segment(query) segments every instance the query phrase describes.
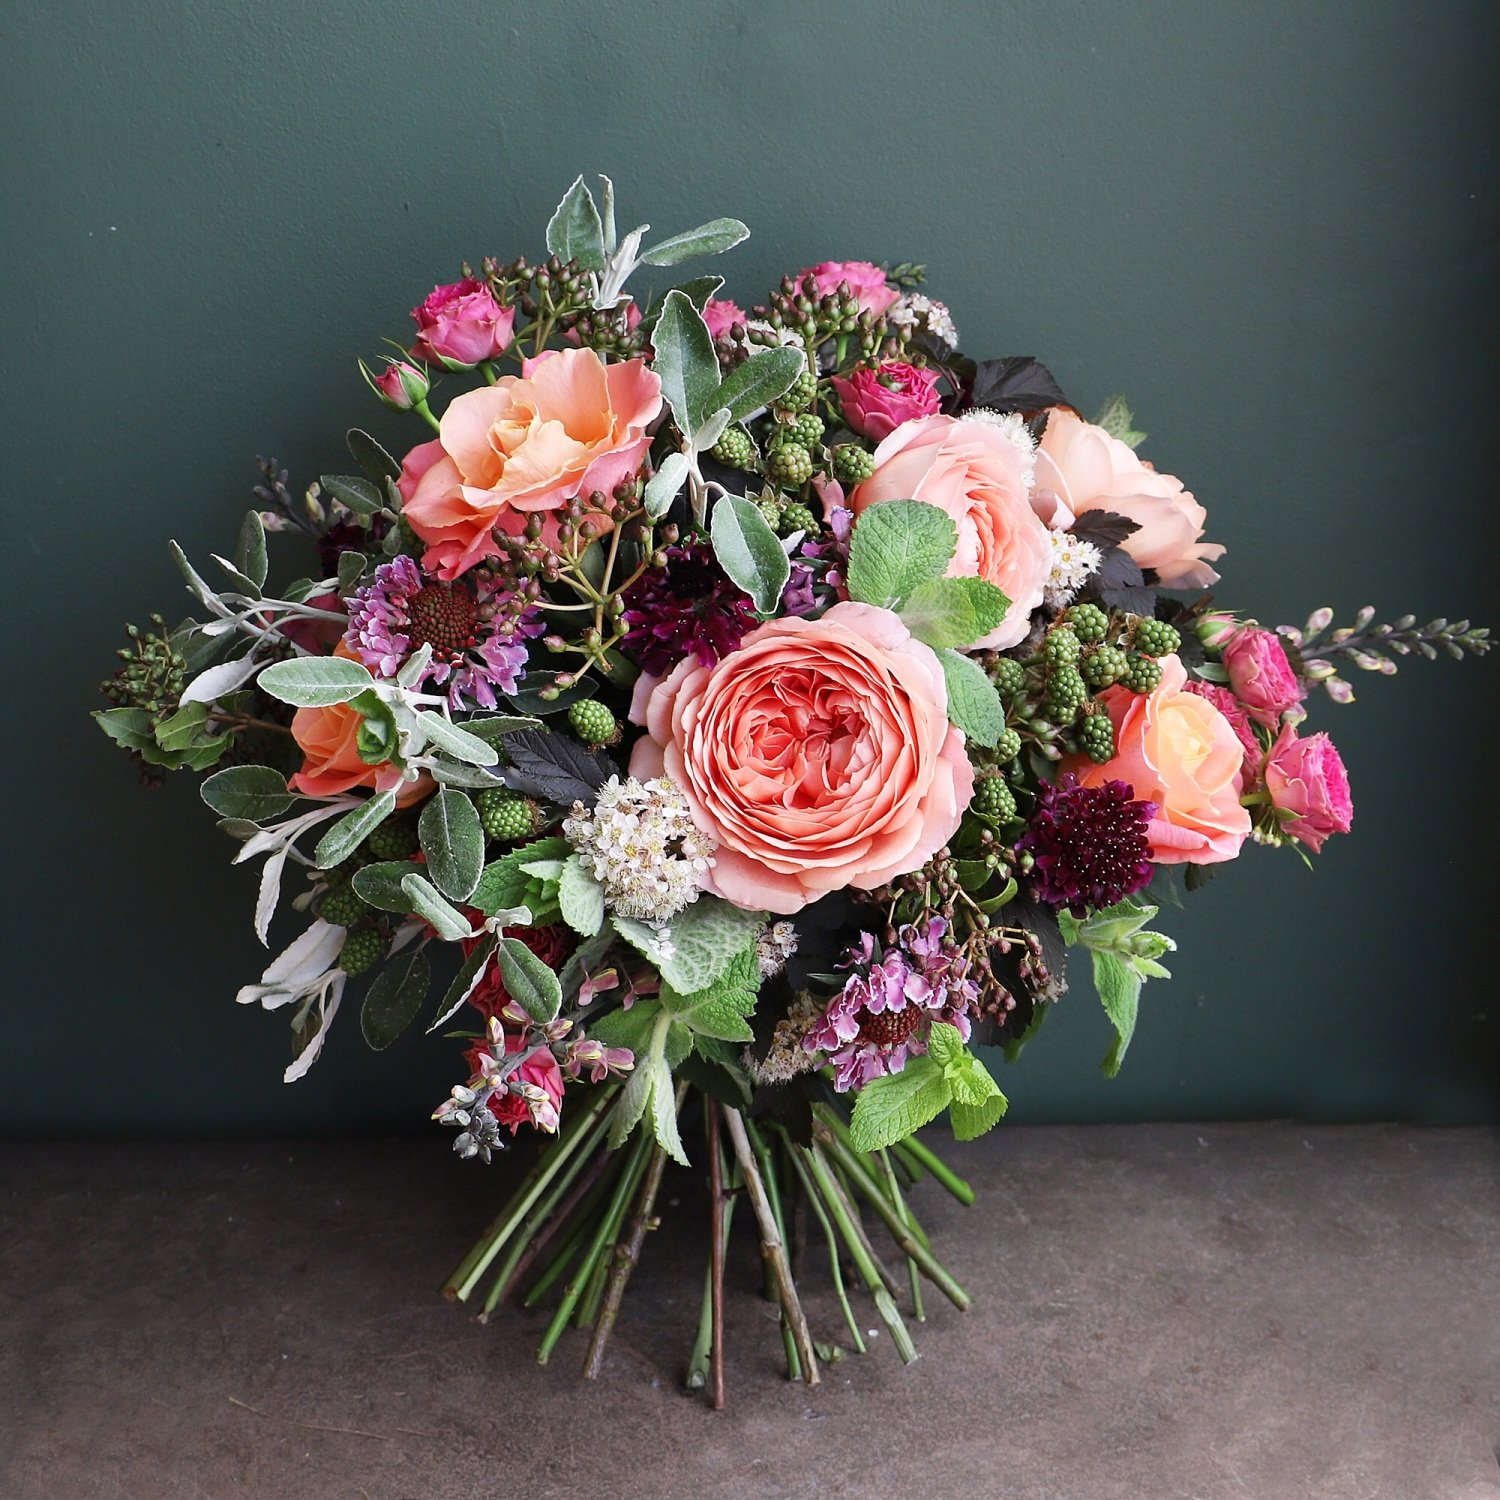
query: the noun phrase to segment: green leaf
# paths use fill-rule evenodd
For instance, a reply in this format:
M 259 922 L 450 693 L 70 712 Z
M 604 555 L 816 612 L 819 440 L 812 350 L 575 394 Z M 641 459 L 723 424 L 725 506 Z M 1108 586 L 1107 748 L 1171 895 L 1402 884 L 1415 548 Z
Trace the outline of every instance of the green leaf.
M 440 714 L 430 711 L 422 711 L 416 717 L 431 743 L 444 752 L 467 764 L 481 766 L 492 766 L 499 763 L 499 752 L 488 741 L 453 724 Z
M 170 554 L 186 581 L 190 591 L 202 602 L 206 604 L 218 597 L 217 592 L 208 585 L 192 566 L 180 545 L 175 541 L 169 541 L 168 546 Z
M 593 197 L 581 174 L 569 188 L 557 207 L 546 228 L 546 245 L 549 252 L 563 261 L 575 260 L 586 270 L 602 272 L 606 265 L 603 225 Z
M 486 866 L 467 902 L 489 916 L 505 908 L 533 904 L 526 897 L 535 894 L 535 882 L 522 870 L 523 865 L 545 859 L 565 860 L 573 851 L 567 840 L 560 836 L 529 842 Z M 541 924 L 548 919 L 533 905 L 534 922 Z
M 1122 394 L 1116 394 L 1109 397 L 1095 420 L 1095 425 L 1101 427 L 1111 436 L 1123 442 L 1132 449 L 1137 448 L 1148 437 L 1146 433 L 1135 430 L 1133 424 L 1133 415 Z
M 228 577 L 234 588 L 251 599 L 261 598 L 261 591 L 258 585 L 227 559 L 218 554 L 211 554 L 214 561 Z
M 407 859 L 372 863 L 361 868 L 353 876 L 352 885 L 356 893 L 369 904 L 381 910 L 405 915 L 411 910 L 408 896 L 402 884 L 406 877 L 414 873 L 421 873 L 421 867 Z
M 362 578 L 369 561 L 365 553 L 347 549 L 340 552 L 337 561 L 337 582 L 340 591 L 347 591 Z
M 128 749 L 139 750 L 155 747 L 152 715 L 143 708 L 122 707 L 92 712 L 93 716 L 105 733 L 118 744 Z
M 514 937 L 503 937 L 496 949 L 496 960 L 501 979 L 512 999 L 522 1006 L 535 1022 L 543 1026 L 555 1019 L 562 1005 L 562 994 L 558 976 L 524 943 Z
M 653 336 L 655 355 L 653 366 L 662 383 L 662 392 L 683 435 L 691 441 L 700 425 L 718 408 L 719 367 L 709 332 L 701 314 L 684 293 L 674 290 L 667 293 Z
M 648 1050 L 655 1023 L 664 1010 L 659 999 L 637 1000 L 629 1009 L 622 1008 L 611 1011 L 587 1023 L 586 1032 L 588 1037 L 607 1047 L 626 1047 L 639 1058 Z
M 932 579 L 914 590 L 900 612 L 901 619 L 915 637 L 935 649 L 969 647 L 995 630 L 1005 617 L 1010 601 L 999 588 L 980 578 L 944 578 Z
M 356 749 L 361 761 L 371 765 L 382 765 L 394 759 L 400 746 L 396 714 L 390 705 L 372 689 L 350 700 L 348 705 L 361 715 L 361 723 L 356 735 Z
M 619 1150 L 643 1115 L 649 1102 L 655 1075 L 644 1057 L 640 1058 L 625 1083 L 611 1116 L 607 1140 L 610 1150 Z
M 502 740 L 505 735 L 525 730 L 543 728 L 541 721 L 535 717 L 517 715 L 505 716 L 498 715 L 466 720 L 462 727 L 467 733 L 493 745 Z
M 498 943 L 498 938 L 492 933 L 487 933 L 474 946 L 439 1003 L 435 1017 L 427 1028 L 428 1035 L 448 1021 L 474 990 Z
M 1142 978 L 1132 967 L 1111 951 L 1095 951 L 1093 955 L 1093 974 L 1096 990 L 1116 1033 L 1115 1041 L 1100 1068 L 1108 1078 L 1118 1074 L 1135 1029 Z
M 724 284 L 724 277 L 716 275 L 708 275 L 690 279 L 679 284 L 676 290 L 680 291 L 690 299 L 695 307 L 701 312 L 708 301 L 716 297 Z M 655 315 L 648 317 L 649 323 L 654 327 Z
M 733 959 L 751 944 L 764 923 L 764 913 L 743 911 L 718 898 L 704 895 L 673 919 L 665 933 L 617 914 L 612 919 L 620 934 L 654 963 L 667 984 L 682 994 L 691 994 L 708 987 L 727 970 Z
M 666 455 L 658 469 L 646 485 L 643 497 L 643 504 L 648 517 L 653 520 L 658 520 L 667 513 L 686 479 L 690 466 L 687 456 L 678 450 Z
M 864 1086 L 857 1096 L 850 1125 L 852 1139 L 859 1150 L 869 1152 L 879 1150 L 907 1137 L 939 1115 L 950 1102 L 951 1090 L 940 1066 L 929 1055 L 909 1058 L 901 1072 L 877 1078 Z
M 358 516 L 365 517 L 375 515 L 384 508 L 384 500 L 381 491 L 369 480 L 358 476 L 336 475 L 320 476 L 319 485 L 334 499 Z
M 289 791 L 285 777 L 273 768 L 257 765 L 230 767 L 211 776 L 199 787 L 202 800 L 221 817 L 245 819 L 258 822 L 279 816 L 297 800 L 297 795 Z
M 1076 939 L 1092 950 L 1129 950 L 1131 939 L 1145 927 L 1159 912 L 1158 906 L 1127 897 L 1109 908 L 1091 913 L 1076 924 Z M 1167 939 L 1163 939 L 1153 956 L 1167 950 Z
M 935 506 L 912 500 L 892 500 L 878 503 L 862 511 L 852 531 L 847 586 L 852 599 L 886 608 L 899 608 L 920 585 L 943 575 L 956 550 L 957 532 L 953 520 Z
M 655 1140 L 671 1159 L 684 1166 L 690 1165 L 680 1137 L 671 1068 L 665 1056 L 658 1054 L 652 1056 L 649 1065 L 652 1072 L 651 1083 L 650 1122 Z
M 720 386 L 717 398 L 718 405 L 728 409 L 732 421 L 743 421 L 756 411 L 768 406 L 789 389 L 807 367 L 806 357 L 800 348 L 783 347 L 764 350 L 754 354 L 728 373 Z
M 969 1104 L 954 1100 L 950 1107 L 950 1122 L 955 1138 L 961 1141 L 972 1140 L 987 1132 L 1004 1116 L 1008 1108 L 1008 1101 L 1003 1093 L 997 1092 L 978 1104 Z
M 377 485 L 383 485 L 386 481 L 399 479 L 402 469 L 401 464 L 387 452 L 379 442 L 361 429 L 351 428 L 345 434 L 346 444 L 352 456 L 368 478 Z
M 948 694 L 948 717 L 973 742 L 986 747 L 994 747 L 1005 727 L 1005 709 L 995 686 L 977 662 L 951 649 L 936 652 L 943 669 Z
M 326 869 L 338 864 L 360 844 L 366 836 L 390 815 L 396 804 L 396 793 L 392 790 L 378 792 L 333 824 L 320 841 L 315 850 L 314 859 L 317 868 Z
M 408 899 L 408 910 L 431 924 L 439 938 L 445 941 L 458 941 L 473 936 L 473 930 L 467 919 L 450 904 L 432 884 L 421 875 L 413 873 L 404 877 L 402 885 Z
M 247 512 L 239 532 L 235 561 L 240 572 L 249 578 L 258 590 L 265 584 L 268 571 L 268 558 L 266 534 L 264 524 L 258 511 L 252 509 Z
M 207 719 L 208 705 L 202 702 L 192 702 L 181 707 L 157 724 L 154 732 L 156 742 L 161 749 L 170 752 L 183 751 L 192 746 L 198 739 Z
M 731 1042 L 750 1042 L 755 1036 L 747 1021 L 755 1008 L 760 981 L 760 973 L 755 949 L 752 945 L 734 957 L 724 972 L 710 985 L 696 992 L 684 994 L 665 983 L 661 992 L 662 1005 L 681 1023 L 694 1032 Z
M 365 996 L 360 1017 L 361 1031 L 366 1042 L 373 1050 L 382 1050 L 392 1044 L 409 1025 L 426 999 L 430 985 L 430 966 L 426 953 L 420 949 L 400 956 L 380 973 Z
M 432 880 L 443 894 L 453 901 L 465 901 L 475 889 L 484 867 L 485 836 L 479 816 L 470 798 L 460 791 L 445 789 L 439 791 L 425 803 L 418 821 L 419 839 Z
M 261 673 L 257 684 L 271 696 L 298 707 L 322 707 L 345 702 L 372 688 L 374 680 L 366 668 L 358 662 L 337 656 L 310 656 L 271 663 Z
M 710 531 L 715 555 L 732 581 L 752 598 L 757 610 L 763 615 L 774 613 L 790 575 L 790 562 L 776 535 L 757 506 L 746 499 L 725 495 L 719 499 L 712 512 Z
M 719 254 L 742 242 L 751 232 L 742 222 L 732 218 L 717 218 L 693 229 L 669 237 L 643 251 L 639 259 L 645 264 L 662 267 L 672 266 L 692 258 Z
M 962 1063 L 968 1056 L 961 1034 L 957 1027 L 945 1022 L 934 1022 L 930 1029 L 927 1043 L 929 1056 L 941 1067 L 945 1068 L 956 1063 Z
M 605 911 L 603 889 L 591 873 L 583 867 L 580 857 L 575 854 L 565 861 L 558 883 L 559 902 L 564 920 L 583 937 L 593 937 L 599 933 L 603 925 Z

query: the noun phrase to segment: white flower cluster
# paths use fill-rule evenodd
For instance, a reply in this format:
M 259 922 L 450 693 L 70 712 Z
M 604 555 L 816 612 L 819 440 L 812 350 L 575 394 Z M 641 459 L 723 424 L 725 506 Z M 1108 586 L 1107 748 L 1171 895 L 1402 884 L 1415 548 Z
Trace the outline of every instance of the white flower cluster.
M 990 408 L 978 407 L 965 412 L 958 420 L 996 427 L 1021 455 L 1026 465 L 1023 476 L 1024 482 L 1030 489 L 1035 483 L 1035 463 L 1037 442 L 1020 413 L 1004 413 Z
M 1051 571 L 1045 586 L 1044 599 L 1049 607 L 1060 608 L 1070 602 L 1079 588 L 1099 567 L 1102 557 L 1099 548 L 1092 543 L 1076 538 L 1065 532 L 1053 530 L 1050 534 L 1053 558 Z
M 798 950 L 798 936 L 794 925 L 791 921 L 782 920 L 770 924 L 756 939 L 756 950 L 759 969 L 762 979 L 774 977 L 784 969 L 787 962 Z
M 900 298 L 886 313 L 887 321 L 895 327 L 910 332 L 923 328 L 934 338 L 952 348 L 956 348 L 959 341 L 958 332 L 947 306 L 943 303 L 919 293 L 910 293 Z
M 606 900 L 621 916 L 654 923 L 665 922 L 697 899 L 717 843 L 695 827 L 687 800 L 679 788 L 666 777 L 643 781 L 613 777 L 602 787 L 592 812 L 577 803 L 563 825 L 565 835 L 603 888 Z

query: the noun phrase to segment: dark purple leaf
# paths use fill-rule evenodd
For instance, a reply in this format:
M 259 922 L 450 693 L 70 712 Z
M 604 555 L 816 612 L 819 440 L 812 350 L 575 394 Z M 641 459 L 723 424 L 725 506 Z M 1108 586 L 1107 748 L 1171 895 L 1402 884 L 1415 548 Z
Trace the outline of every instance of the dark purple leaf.
M 1035 413 L 1053 406 L 1069 404 L 1049 370 L 1033 357 L 1025 356 L 979 362 L 976 366 L 970 396 L 972 405 L 1006 412 Z
M 1080 515 L 1069 529 L 1070 533 L 1080 540 L 1089 542 L 1103 550 L 1117 547 L 1128 537 L 1140 529 L 1140 524 L 1114 512 L 1103 510 L 1090 510 Z
M 528 730 L 506 735 L 503 747 L 510 763 L 500 771 L 507 786 L 526 795 L 566 805 L 578 800 L 592 806 L 599 788 L 617 769 L 601 752 L 590 751 L 567 735 Z

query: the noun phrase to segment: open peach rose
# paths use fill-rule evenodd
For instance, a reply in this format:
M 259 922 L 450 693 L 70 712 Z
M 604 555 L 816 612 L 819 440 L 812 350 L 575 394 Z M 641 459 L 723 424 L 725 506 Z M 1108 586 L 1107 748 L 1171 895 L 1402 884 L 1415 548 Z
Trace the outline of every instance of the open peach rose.
M 403 477 L 404 515 L 427 546 L 424 563 L 448 580 L 498 552 L 492 532 L 520 533 L 533 512 L 547 517 L 577 495 L 609 491 L 639 468 L 650 442 L 645 430 L 661 411 L 660 379 L 639 359 L 607 366 L 592 349 L 565 349 L 534 365 L 526 376 L 510 376 L 455 397 L 442 414 L 438 439 L 409 454 Z
M 1162 678 L 1156 689 L 1143 696 L 1118 685 L 1099 696 L 1114 723 L 1116 754 L 1100 766 L 1079 755 L 1063 762 L 1084 786 L 1117 780 L 1130 784 L 1135 798 L 1155 802 L 1158 810 L 1148 826 L 1151 860 L 1160 864 L 1221 862 L 1236 857 L 1251 828 L 1249 812 L 1240 803 L 1240 777 L 1246 752 L 1231 723 L 1208 699 L 1185 690 L 1187 672 L 1176 655 L 1161 658 Z
M 633 777 L 667 775 L 683 789 L 698 825 L 718 841 L 709 888 L 740 907 L 788 914 L 838 888 L 872 889 L 921 865 L 954 834 L 972 793 L 973 777 L 962 733 L 948 723 L 944 674 L 934 652 L 913 638 L 893 613 L 863 603 L 838 603 L 817 620 L 787 618 L 771 621 L 746 636 L 740 648 L 708 668 L 688 658 L 651 690 L 643 705 L 647 734 L 635 746 L 630 766 Z
M 1219 576 L 1208 564 L 1223 555 L 1224 546 L 1201 542 L 1207 512 L 1175 476 L 1160 473 L 1139 458 L 1128 445 L 1066 408 L 1051 409 L 1035 461 L 1037 491 L 1051 493 L 1075 517 L 1093 509 L 1113 512 L 1139 524 L 1139 529 L 1121 543 L 1122 549 L 1143 568 L 1154 569 L 1164 588 L 1199 588 L 1215 582 Z
M 848 504 L 857 516 L 870 505 L 892 499 L 912 499 L 932 504 L 950 516 L 958 529 L 957 549 L 948 569 L 949 576 L 977 576 L 999 587 L 1012 602 L 1002 625 L 975 646 L 1001 650 L 1015 645 L 1026 636 L 1032 611 L 1040 605 L 1052 562 L 1049 532 L 1031 505 L 1026 477 L 1030 458 L 996 425 L 935 415 L 904 422 L 879 443 L 874 454 L 874 472 L 851 492 Z

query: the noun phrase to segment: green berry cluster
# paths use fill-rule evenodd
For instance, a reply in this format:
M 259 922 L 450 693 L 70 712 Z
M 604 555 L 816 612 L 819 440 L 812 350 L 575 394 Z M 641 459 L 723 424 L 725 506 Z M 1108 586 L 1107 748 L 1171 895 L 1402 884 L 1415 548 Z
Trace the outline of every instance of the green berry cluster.
M 1009 785 L 1000 774 L 989 774 L 981 777 L 976 784 L 972 804 L 978 813 L 997 822 L 1005 822 L 1016 818 L 1017 810 L 1014 795 Z
M 1071 723 L 1088 698 L 1088 689 L 1083 677 L 1075 666 L 1056 666 L 1048 676 L 1044 711 L 1050 720 L 1060 725 Z
M 1043 641 L 1041 653 L 1049 667 L 1071 666 L 1077 663 L 1080 653 L 1080 641 L 1073 629 L 1065 625 L 1059 625 L 1051 630 Z
M 776 404 L 780 407 L 790 411 L 808 410 L 815 404 L 818 391 L 818 383 L 817 378 L 810 369 L 804 369 L 791 386 L 778 400 Z
M 1080 669 L 1085 680 L 1091 688 L 1097 691 L 1107 688 L 1124 676 L 1128 667 L 1127 653 L 1119 647 L 1106 643 L 1100 643 L 1087 652 L 1081 662 Z
M 755 445 L 749 434 L 742 427 L 730 426 L 720 437 L 711 450 L 712 457 L 729 467 L 747 471 L 754 468 L 757 457 Z
M 1025 672 L 1021 663 L 1009 657 L 998 657 L 989 668 L 990 678 L 1001 697 L 1005 699 L 1014 699 L 1023 691 L 1025 680 Z
M 1105 640 L 1110 623 L 1108 614 L 1099 606 L 1090 602 L 1083 602 L 1072 606 L 1066 610 L 1063 617 L 1080 641 L 1084 643 L 1096 643 Z
M 620 729 L 614 716 L 607 706 L 592 699 L 585 699 L 574 703 L 568 709 L 569 723 L 581 741 L 590 746 L 604 746 L 619 743 Z
M 374 830 L 366 839 L 367 851 L 378 860 L 384 861 L 404 859 L 416 852 L 419 846 L 419 838 L 416 823 L 406 817 L 390 818 Z
M 994 750 L 995 759 L 1002 765 L 1013 761 L 1021 754 L 1022 742 L 1019 732 L 1012 727 L 1005 727 L 998 736 Z
M 1082 746 L 1091 761 L 1097 764 L 1104 764 L 1113 757 L 1115 747 L 1113 725 L 1108 715 L 1102 712 L 1087 714 L 1082 720 L 1078 732 Z
M 339 955 L 338 965 L 349 977 L 355 977 L 365 972 L 387 955 L 390 940 L 378 929 L 368 927 L 352 931 L 347 935 Z
M 794 487 L 799 486 L 810 480 L 814 471 L 814 465 L 810 450 L 801 444 L 788 442 L 780 445 L 771 451 L 766 460 L 766 472 L 778 484 Z
M 781 429 L 785 441 L 792 442 L 811 449 L 821 440 L 824 432 L 824 421 L 813 413 L 805 413 L 782 425 Z
M 537 809 L 531 801 L 518 793 L 499 788 L 482 790 L 476 798 L 476 805 L 485 834 L 492 840 L 499 842 L 519 842 L 532 836 L 537 830 Z
M 833 455 L 833 473 L 840 483 L 847 485 L 855 485 L 869 478 L 874 470 L 874 460 L 872 454 L 855 443 L 846 443 L 835 448 Z
M 779 533 L 784 537 L 800 531 L 816 536 L 820 529 L 817 519 L 813 513 L 807 506 L 795 501 L 788 504 L 782 509 L 777 526 Z
M 1131 653 L 1128 658 L 1128 668 L 1119 681 L 1126 687 L 1139 694 L 1147 694 L 1155 689 L 1162 677 L 1162 668 L 1158 662 L 1140 654 Z
M 1132 643 L 1136 652 L 1145 657 L 1158 658 L 1172 654 L 1178 650 L 1181 644 L 1181 637 L 1176 628 L 1166 622 L 1143 616 L 1136 621 Z
M 172 648 L 163 617 L 153 613 L 149 618 L 155 633 L 143 633 L 136 625 L 127 625 L 126 631 L 132 645 L 116 652 L 124 664 L 113 676 L 100 684 L 100 691 L 117 707 L 141 708 L 155 715 L 164 715 L 176 708 L 187 679 L 186 660 Z
M 330 889 L 321 900 L 318 914 L 324 921 L 337 926 L 352 927 L 371 915 L 373 910 L 355 891 L 350 884 L 344 883 Z

